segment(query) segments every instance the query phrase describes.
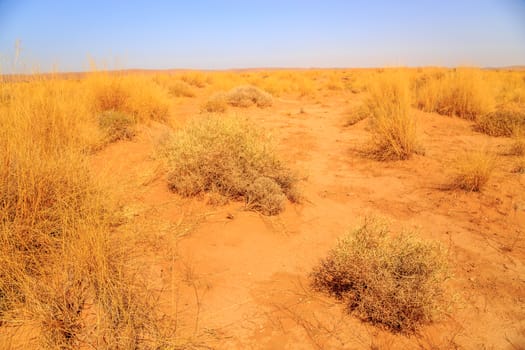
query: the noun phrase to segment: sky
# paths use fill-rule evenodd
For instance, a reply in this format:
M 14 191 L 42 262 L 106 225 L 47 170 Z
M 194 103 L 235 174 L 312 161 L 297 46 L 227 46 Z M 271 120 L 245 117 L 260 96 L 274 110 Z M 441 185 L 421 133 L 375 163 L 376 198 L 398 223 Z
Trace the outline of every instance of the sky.
M 266 67 L 343 67 L 420 66 L 436 65 L 443 66 L 471 65 L 484 67 L 525 65 L 525 0 L 288 0 L 187 0 L 183 1 L 51 0 L 0 0 L 0 70 L 4 72 L 35 70 L 42 71 L 88 71 L 90 59 L 107 69 L 173 69 L 177 68 L 216 69 Z

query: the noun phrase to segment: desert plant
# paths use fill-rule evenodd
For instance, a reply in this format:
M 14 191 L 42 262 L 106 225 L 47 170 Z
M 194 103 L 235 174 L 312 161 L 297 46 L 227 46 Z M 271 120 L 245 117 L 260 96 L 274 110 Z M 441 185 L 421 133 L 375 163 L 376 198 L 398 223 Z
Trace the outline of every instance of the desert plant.
M 422 109 L 428 112 L 435 112 L 445 115 L 454 115 L 465 119 L 472 120 L 491 111 L 494 103 L 494 95 L 480 70 L 471 68 L 458 68 L 444 74 L 440 73 L 429 78 L 427 78 L 425 83 L 418 84 L 416 93 L 417 105 Z
M 203 106 L 201 110 L 212 113 L 223 113 L 228 109 L 227 95 L 224 93 L 219 92 L 212 95 L 206 102 Z
M 454 188 L 458 188 L 470 192 L 474 191 L 475 192 L 480 191 L 488 181 L 495 167 L 496 159 L 494 155 L 486 151 L 471 151 L 458 158 L 455 165 L 455 173 L 453 177 L 452 186 Z
M 380 160 L 401 160 L 410 158 L 412 154 L 418 150 L 418 146 L 416 120 L 414 116 L 410 111 L 410 93 L 408 79 L 404 76 L 402 72 L 385 72 L 378 76 L 376 81 L 369 88 L 369 96 L 366 103 L 366 109 L 370 115 L 371 129 L 372 134 L 370 155 Z
M 91 170 L 84 151 L 92 139 L 85 135 L 98 128 L 86 101 L 91 101 L 80 87 L 85 83 L 54 78 L 39 79 L 30 76 L 24 84 L 9 84 L 0 79 L 0 85 L 9 91 L 13 103 L 0 106 L 0 327 L 0 343 L 14 336 L 13 326 L 31 328 L 31 337 L 18 337 L 16 341 L 24 341 L 22 348 L 40 348 L 67 349 L 85 346 L 92 348 L 140 348 L 155 338 L 155 329 L 159 321 L 138 275 L 129 262 L 130 251 L 112 233 L 113 214 L 115 206 L 108 195 L 91 176 Z
M 271 106 L 273 102 L 270 94 L 256 87 L 248 85 L 237 87 L 229 91 L 227 95 L 227 100 L 230 105 L 237 107 L 249 107 L 255 105 L 262 108 Z
M 476 125 L 477 130 L 492 136 L 511 136 L 517 129 L 525 129 L 525 110 L 523 107 L 515 105 L 507 105 L 499 108 L 493 112 L 485 114 L 477 118 Z
M 151 120 L 160 121 L 167 121 L 169 114 L 170 100 L 168 91 L 153 80 L 145 76 L 135 75 L 120 75 L 96 72 L 89 75 L 85 83 L 91 99 L 90 106 L 95 114 L 107 111 L 121 112 L 129 115 L 133 117 L 139 122 L 146 122 Z
M 187 83 L 185 81 L 175 80 L 176 81 L 169 82 L 167 85 L 168 91 L 171 96 L 178 97 L 195 97 L 195 93 L 191 86 Z
M 448 276 L 448 268 L 443 248 L 439 244 L 420 240 L 412 233 L 391 234 L 387 225 L 383 220 L 375 218 L 366 218 L 363 224 L 339 240 L 338 244 L 328 254 L 314 269 L 311 275 L 313 287 L 318 290 L 327 292 L 345 302 L 349 310 L 363 320 L 384 326 L 393 331 L 410 332 L 416 330 L 421 325 L 432 321 L 442 306 L 445 288 L 444 283 Z
M 245 198 L 247 208 L 260 211 L 265 214 L 275 214 L 281 210 L 283 201 L 287 197 L 294 202 L 298 199 L 296 187 L 298 181 L 293 174 L 276 156 L 269 140 L 262 131 L 247 120 L 233 116 L 220 117 L 208 116 L 194 121 L 176 133 L 166 147 L 169 165 L 168 182 L 170 189 L 184 196 L 192 196 L 204 192 L 217 192 L 226 197 L 233 199 Z
M 108 143 L 114 142 L 120 140 L 131 140 L 135 136 L 136 132 L 135 128 L 136 122 L 134 118 L 126 114 L 119 112 L 112 111 L 108 111 L 100 114 L 99 119 L 99 124 L 100 128 L 104 131 L 105 137 L 105 142 Z

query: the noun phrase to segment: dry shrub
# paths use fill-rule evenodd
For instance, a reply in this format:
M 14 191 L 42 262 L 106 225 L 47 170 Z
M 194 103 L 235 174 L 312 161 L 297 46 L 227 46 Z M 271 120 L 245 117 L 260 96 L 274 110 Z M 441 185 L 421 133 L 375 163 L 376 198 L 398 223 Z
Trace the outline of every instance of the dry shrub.
M 478 117 L 490 112 L 494 104 L 494 95 L 488 81 L 484 79 L 482 71 L 478 69 L 466 68 L 458 68 L 443 74 L 440 72 L 425 81 L 418 84 L 416 94 L 417 104 L 420 109 L 429 112 L 435 112 L 445 115 L 453 115 L 470 120 L 474 120 Z
M 225 113 L 228 107 L 227 95 L 224 93 L 219 92 L 212 95 L 206 102 L 203 106 L 201 110 L 212 113 Z
M 417 330 L 419 326 L 431 322 L 439 311 L 444 300 L 444 283 L 448 276 L 448 268 L 443 248 L 438 243 L 426 242 L 417 238 L 412 233 L 391 234 L 387 225 L 384 221 L 374 218 L 366 218 L 363 224 L 349 234 L 340 239 L 338 243 L 312 272 L 311 276 L 314 288 L 328 293 L 342 300 L 347 304 L 349 311 L 355 314 L 363 320 L 384 326 L 393 331 L 409 332 Z
M 166 89 L 159 85 L 154 80 L 142 75 L 121 75 L 106 73 L 92 73 L 88 78 L 86 82 L 88 90 L 91 96 L 91 107 L 94 113 L 99 113 L 107 111 L 121 112 L 129 115 L 133 117 L 139 122 L 146 122 L 150 120 L 161 121 L 167 121 L 169 116 L 170 98 Z
M 502 106 L 495 111 L 481 116 L 476 121 L 476 129 L 479 131 L 492 136 L 511 136 L 517 129 L 525 129 L 525 110 L 523 107 L 512 104 L 513 105 Z
M 372 136 L 371 141 L 371 148 L 370 152 L 372 156 L 380 160 L 401 160 L 410 158 L 412 154 L 418 150 L 416 119 L 410 111 L 410 92 L 408 79 L 403 72 L 385 72 L 379 75 L 375 81 L 369 86 L 369 96 L 366 103 L 366 107 L 367 112 L 370 116 Z
M 249 107 L 255 105 L 258 107 L 263 108 L 271 106 L 273 102 L 272 96 L 268 93 L 254 86 L 247 85 L 245 86 L 240 86 L 233 89 L 228 92 L 227 97 L 228 104 L 237 107 Z
M 461 189 L 469 192 L 476 191 L 474 192 L 480 191 L 490 178 L 496 164 L 496 157 L 488 152 L 486 151 L 472 151 L 464 155 L 456 160 L 456 166 L 455 164 L 456 171 L 453 178 L 452 187 Z
M 195 97 L 195 92 L 189 84 L 183 81 L 181 81 L 175 80 L 177 81 L 169 82 L 167 86 L 169 94 L 174 97 Z
M 216 192 L 231 199 L 244 198 L 249 209 L 256 210 L 268 215 L 276 214 L 282 209 L 284 200 L 287 196 L 292 201 L 297 201 L 298 197 L 296 188 L 297 180 L 290 170 L 278 159 L 268 139 L 263 132 L 247 120 L 230 116 L 224 117 L 209 116 L 194 121 L 175 134 L 167 146 L 166 153 L 169 158 L 170 170 L 168 176 L 168 182 L 170 189 L 184 196 L 193 196 L 203 192 Z
M 105 142 L 110 143 L 115 142 L 121 140 L 131 140 L 135 136 L 136 132 L 136 122 L 134 118 L 124 113 L 111 111 L 101 113 L 99 117 L 99 125 L 105 134 Z

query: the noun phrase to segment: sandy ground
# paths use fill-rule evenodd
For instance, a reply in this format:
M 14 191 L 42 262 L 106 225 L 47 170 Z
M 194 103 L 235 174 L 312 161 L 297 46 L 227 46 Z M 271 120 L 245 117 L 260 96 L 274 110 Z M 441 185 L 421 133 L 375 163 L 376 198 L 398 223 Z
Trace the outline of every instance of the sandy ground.
M 407 161 L 377 162 L 364 157 L 360 151 L 368 136 L 366 119 L 351 127 L 344 127 L 345 114 L 362 97 L 338 92 L 310 99 L 279 98 L 269 109 L 231 109 L 235 113 L 248 115 L 272 133 L 279 145 L 280 155 L 304 176 L 302 186 L 306 201 L 296 205 L 288 203 L 284 212 L 274 218 L 243 210 L 243 203 L 213 206 L 206 203 L 206 198 L 183 199 L 167 190 L 165 168 L 154 150 L 167 131 L 162 125 L 146 126 L 134 141 L 114 143 L 93 158 L 93 169 L 115 192 L 123 206 L 127 222 L 119 229 L 137 241 L 138 259 L 147 267 L 152 288 L 158 290 L 162 308 L 177 320 L 176 335 L 220 349 L 525 349 L 525 175 L 510 172 L 517 159 L 504 155 L 510 140 L 476 133 L 468 121 L 416 111 L 425 155 L 418 155 Z M 393 229 L 415 228 L 423 238 L 438 240 L 448 247 L 454 276 L 447 284 L 452 304 L 439 321 L 411 336 L 397 335 L 364 323 L 345 313 L 344 305 L 309 288 L 308 275 L 312 268 L 336 242 L 337 238 L 353 228 L 364 216 L 370 214 L 383 216 L 391 220 Z M 447 190 L 453 160 L 464 150 L 488 148 L 500 155 L 497 170 L 481 194 Z M 176 119 L 182 121 L 197 114 L 205 97 L 180 99 L 176 108 Z

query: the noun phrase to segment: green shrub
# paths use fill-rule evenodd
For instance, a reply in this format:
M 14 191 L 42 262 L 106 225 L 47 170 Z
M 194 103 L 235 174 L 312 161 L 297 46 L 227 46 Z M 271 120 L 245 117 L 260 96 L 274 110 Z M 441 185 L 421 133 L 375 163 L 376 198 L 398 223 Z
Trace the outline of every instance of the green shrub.
M 410 233 L 390 234 L 388 225 L 379 219 L 367 218 L 362 225 L 349 234 L 343 237 L 313 271 L 311 275 L 313 287 L 320 291 L 324 291 L 344 301 L 348 305 L 348 310 L 365 321 L 385 326 L 390 330 L 406 332 L 415 331 L 420 325 L 431 322 L 435 317 L 444 299 L 444 282 L 448 276 L 446 259 L 440 244 L 422 241 Z
M 167 145 L 166 153 L 169 159 L 169 167 L 168 182 L 170 189 L 184 196 L 193 196 L 203 192 L 216 192 L 230 199 L 245 199 L 248 209 L 259 211 L 264 214 L 273 215 L 281 211 L 286 197 L 292 201 L 298 201 L 297 179 L 290 170 L 276 156 L 272 146 L 264 132 L 247 120 L 230 116 L 221 117 L 215 116 L 208 116 L 194 121 L 176 133 Z

